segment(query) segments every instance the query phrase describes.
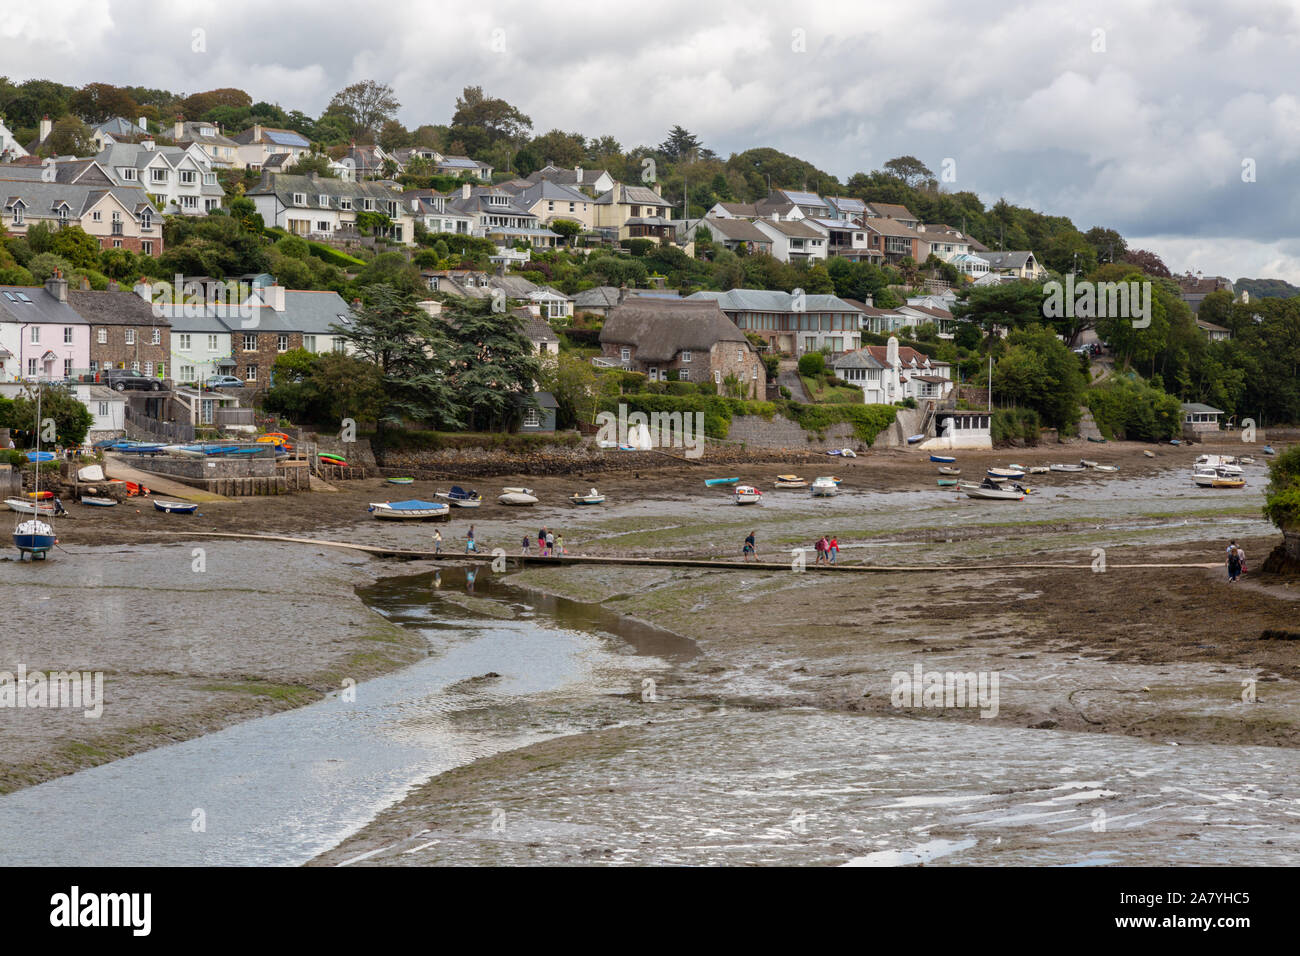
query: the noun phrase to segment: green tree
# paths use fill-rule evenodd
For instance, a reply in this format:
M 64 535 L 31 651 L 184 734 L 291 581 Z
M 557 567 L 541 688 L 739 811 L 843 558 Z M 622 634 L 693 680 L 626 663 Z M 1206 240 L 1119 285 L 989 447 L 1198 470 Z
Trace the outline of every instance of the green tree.
M 571 428 L 580 423 L 589 423 L 594 421 L 600 390 L 601 378 L 587 358 L 573 353 L 563 351 L 558 354 L 548 354 L 541 359 L 541 367 L 538 381 L 541 389 L 552 393 L 557 403 L 557 428 Z
M 514 312 L 494 313 L 491 300 L 467 301 L 457 300 L 445 313 L 454 342 L 449 373 L 471 429 L 500 428 L 512 422 L 519 410 L 517 397 L 531 395 L 533 383 L 540 377 L 541 369 L 531 343 L 524 333 L 520 315 Z
M 386 121 L 392 119 L 400 105 L 391 86 L 371 80 L 365 80 L 348 86 L 334 95 L 326 112 L 342 116 L 349 122 L 354 135 L 364 133 L 374 135 Z
M 563 219 L 558 219 L 551 222 L 548 226 L 549 229 L 559 235 L 565 240 L 567 244 L 571 245 L 573 238 L 580 234 L 583 230 L 583 226 L 579 223 L 571 220 Z
M 994 369 L 994 394 L 1002 401 L 1033 410 L 1051 427 L 1069 430 L 1079 421 L 1080 404 L 1087 381 L 1077 359 L 1050 328 L 1036 325 L 1012 332 L 1007 339 L 1007 347 Z
M 55 426 L 55 442 L 64 446 L 74 446 L 82 444 L 94 418 L 88 407 L 68 391 L 48 385 L 40 385 L 40 419 L 53 419 Z M 10 419 L 4 423 L 8 428 L 20 430 L 31 436 L 38 426 L 36 411 L 37 402 L 35 390 L 29 385 L 26 390 L 13 400 L 12 404 L 7 410 Z

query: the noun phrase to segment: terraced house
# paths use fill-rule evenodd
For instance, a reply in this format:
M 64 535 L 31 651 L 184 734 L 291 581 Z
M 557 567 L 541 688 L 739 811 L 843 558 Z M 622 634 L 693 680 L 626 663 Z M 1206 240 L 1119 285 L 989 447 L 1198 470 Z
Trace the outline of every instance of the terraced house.
M 44 287 L 0 286 L 0 376 L 9 381 L 56 381 L 74 378 L 88 373 L 89 359 L 88 323 L 68 304 L 68 284 L 66 279 L 56 276 L 47 280 Z
M 151 304 L 132 291 L 119 289 L 96 291 L 83 288 L 68 292 L 68 303 L 89 324 L 89 370 L 93 375 L 111 369 L 133 369 L 148 377 L 166 378 L 170 370 L 170 324 L 166 318 L 156 314 Z
M 24 236 L 32 223 L 41 222 L 56 228 L 75 224 L 98 240 L 102 249 L 121 248 L 156 256 L 164 251 L 160 212 L 140 185 L 122 185 L 96 160 L 81 159 L 58 162 L 53 165 L 54 182 L 42 180 L 43 167 L 31 165 L 0 165 L 0 196 L 3 202 L 3 215 L 0 221 L 10 236 Z
M 358 214 L 377 213 L 388 217 L 389 224 L 380 228 L 379 234 L 408 245 L 414 245 L 414 218 L 401 193 L 376 182 L 348 182 L 315 174 L 299 175 L 264 172 L 261 181 L 245 193 L 268 226 L 278 226 L 297 236 L 315 239 L 359 238 L 362 234 L 357 225 Z

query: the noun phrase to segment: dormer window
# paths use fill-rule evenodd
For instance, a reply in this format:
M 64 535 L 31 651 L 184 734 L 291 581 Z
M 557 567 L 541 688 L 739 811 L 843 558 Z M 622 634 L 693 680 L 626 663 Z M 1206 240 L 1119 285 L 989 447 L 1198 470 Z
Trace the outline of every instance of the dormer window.
M 374 210 L 374 200 L 368 198 L 362 199 L 362 207 L 363 211 L 370 212 Z
M 14 225 L 21 225 L 24 221 L 24 213 L 25 205 L 21 200 L 17 200 L 12 207 L 13 211 L 13 216 L 12 221 Z
M 122 179 L 125 181 L 137 181 L 137 169 L 127 167 L 120 170 Z
M 341 198 L 339 201 L 339 206 L 340 210 L 349 211 L 353 208 L 351 199 Z
M 501 195 L 490 195 L 488 198 L 489 205 L 504 206 L 508 204 L 508 197 Z
M 329 205 L 329 195 L 322 194 L 318 196 L 319 205 L 327 209 Z
M 296 206 L 306 206 L 306 193 L 293 193 L 293 204 Z

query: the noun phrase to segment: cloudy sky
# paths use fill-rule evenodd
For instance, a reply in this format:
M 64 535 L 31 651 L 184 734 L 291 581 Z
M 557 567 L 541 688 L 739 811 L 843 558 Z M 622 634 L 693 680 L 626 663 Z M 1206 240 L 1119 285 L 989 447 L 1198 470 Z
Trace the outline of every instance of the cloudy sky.
M 1022 2 L 983 4 L 962 0 L 909 0 L 905 3 L 739 0 L 624 2 L 497 0 L 464 3 L 207 0 L 61 0 L 45 4 L 0 0 L 0 72 L 15 80 L 41 76 L 72 85 L 98 81 L 192 92 L 226 85 L 316 116 L 338 88 L 362 78 L 387 82 L 396 89 L 406 125 L 448 122 L 461 87 L 476 84 L 522 108 L 539 133 L 554 128 L 615 137 L 626 147 L 660 142 L 673 123 L 686 126 L 719 154 L 768 145 L 799 156 L 844 179 L 901 154 L 915 154 L 938 172 L 949 159 L 954 187 L 1071 217 L 1081 229 L 1100 224 L 1119 229 L 1134 245 L 1155 249 L 1174 270 L 1300 280 L 1300 69 L 1300 2 Z

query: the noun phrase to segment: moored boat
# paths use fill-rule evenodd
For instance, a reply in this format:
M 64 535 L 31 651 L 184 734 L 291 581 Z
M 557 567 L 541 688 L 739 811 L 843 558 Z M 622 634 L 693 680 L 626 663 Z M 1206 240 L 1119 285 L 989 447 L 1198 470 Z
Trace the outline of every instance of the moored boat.
M 1106 443 L 1109 441 L 1103 437 L 1096 437 L 1088 436 L 1087 441 L 1095 443 Z
M 942 463 L 952 463 L 956 460 L 954 456 L 947 456 L 933 455 L 933 454 L 928 457 L 931 462 Z
M 1099 465 L 1097 461 L 1091 460 L 1081 459 L 1079 463 L 1084 469 L 1091 468 L 1095 468 Z
M 1119 472 L 1119 466 L 1098 464 L 1093 466 L 1092 470 L 1109 473 Z
M 1060 472 L 1073 473 L 1082 472 L 1087 470 L 1085 464 L 1053 464 L 1049 466 L 1049 472 Z
M 955 478 L 941 478 L 936 480 L 939 487 L 950 487 L 958 485 L 959 480 Z
M 13 534 L 13 543 L 20 553 L 20 561 L 24 555 L 31 555 L 33 559 L 38 557 L 44 561 L 47 554 L 58 542 L 51 525 L 36 518 L 32 518 L 17 525 Z
M 606 499 L 604 495 L 600 493 L 593 486 L 587 494 L 582 494 L 576 493 L 568 497 L 570 502 L 575 505 L 599 505 L 604 503 Z
M 705 479 L 705 485 L 709 487 L 715 486 L 734 485 L 740 481 L 740 477 L 731 477 L 727 478 Z
M 1144 449 L 1143 452 L 1144 457 L 1151 458 L 1155 458 L 1154 452 Z
M 835 478 L 831 477 L 822 476 L 815 478 L 810 487 L 810 494 L 815 497 L 828 497 L 837 495 L 839 492 L 839 483 Z
M 464 508 L 476 508 L 480 506 L 482 501 L 481 495 L 477 491 L 464 489 L 454 484 L 448 493 L 437 493 L 436 497 L 449 501 L 453 505 Z
M 938 468 L 938 474 L 945 475 L 953 476 L 961 474 L 961 469 L 947 466 Z
M 963 483 L 959 489 L 968 497 L 977 499 L 998 500 L 1023 500 L 1024 491 L 1018 488 L 1009 488 L 984 484 Z
M 775 487 L 787 489 L 795 489 L 807 487 L 807 482 L 799 476 L 795 475 L 778 475 L 775 480 Z
M 1276 455 L 1276 452 L 1271 445 L 1265 445 L 1262 449 L 1263 454 L 1270 456 Z
M 79 500 L 81 504 L 96 507 L 109 507 L 116 506 L 118 502 L 114 499 L 110 498 L 90 496 L 82 496 Z
M 1211 487 L 1216 488 L 1221 488 L 1236 489 L 1245 487 L 1246 482 L 1243 478 L 1237 477 L 1216 476 L 1212 482 Z
M 370 503 L 368 510 L 376 519 L 397 520 L 423 520 L 449 517 L 450 505 L 440 502 L 431 502 L 413 499 L 395 502 Z
M 166 513 L 177 514 L 194 514 L 197 510 L 198 504 L 165 499 L 153 499 L 155 510 Z
M 55 507 L 52 501 L 37 501 L 21 498 L 7 498 L 4 503 L 13 511 L 24 514 L 53 516 L 55 512 Z
M 514 494 L 533 495 L 534 493 L 532 489 L 524 487 L 504 487 L 501 492 L 508 494 Z
M 738 505 L 746 505 L 760 503 L 762 502 L 762 491 L 752 486 L 740 485 L 734 489 L 732 497 L 733 502 Z
M 1025 477 L 1025 471 L 1013 468 L 1002 469 L 991 468 L 986 471 L 987 477 L 997 480 L 1018 480 Z
M 397 485 L 411 485 L 414 481 L 414 477 L 390 477 L 385 480 L 389 483 Z

